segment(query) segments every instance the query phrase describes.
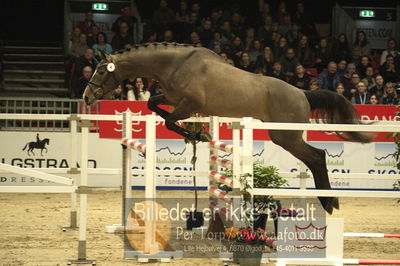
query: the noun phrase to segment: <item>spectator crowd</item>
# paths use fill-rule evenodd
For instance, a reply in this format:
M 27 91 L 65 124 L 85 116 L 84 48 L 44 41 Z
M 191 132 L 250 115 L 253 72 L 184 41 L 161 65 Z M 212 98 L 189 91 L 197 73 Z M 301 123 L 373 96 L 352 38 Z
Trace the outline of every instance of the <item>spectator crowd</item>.
M 395 39 L 387 39 L 387 47 L 383 52 L 373 50 L 365 32 L 359 30 L 354 37 L 355 41 L 351 44 L 344 32 L 336 36 L 319 36 L 311 15 L 301 1 L 297 3 L 293 12 L 289 11 L 284 0 L 274 9 L 266 0 L 258 0 L 258 4 L 251 17 L 243 15 L 240 8 L 234 6 L 227 11 L 217 7 L 205 14 L 200 3 L 181 0 L 175 10 L 169 6 L 167 0 L 160 0 L 158 8 L 154 10 L 151 22 L 147 24 L 142 42 L 179 42 L 207 48 L 224 58 L 226 63 L 251 73 L 278 78 L 304 90 L 330 90 L 341 94 L 355 104 L 398 104 L 397 92 L 400 88 L 400 53 Z M 110 42 L 105 34 L 99 31 L 91 11 L 87 12 L 84 20 L 77 24 L 71 36 L 70 57 L 71 91 L 73 96 L 79 99 L 100 58 L 100 53 L 110 54 L 114 51 L 131 47 L 134 43 L 133 29 L 137 21 L 128 5 L 121 10 L 121 16 L 111 25 L 114 35 Z M 152 95 L 159 93 L 158 81 L 143 77 L 130 77 L 108 97 L 113 99 L 146 100 Z

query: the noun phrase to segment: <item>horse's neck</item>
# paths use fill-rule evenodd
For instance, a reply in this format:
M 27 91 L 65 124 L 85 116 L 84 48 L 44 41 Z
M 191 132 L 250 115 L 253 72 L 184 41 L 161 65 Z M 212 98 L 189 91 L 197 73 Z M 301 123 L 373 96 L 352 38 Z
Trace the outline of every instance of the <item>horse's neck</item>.
M 189 51 L 194 48 L 188 47 L 173 47 L 175 46 L 167 47 L 161 44 L 156 47 L 152 45 L 148 47 L 140 47 L 124 53 L 114 55 L 114 59 L 116 62 L 117 67 L 120 71 L 121 78 L 124 79 L 134 76 L 139 77 L 150 77 L 161 81 L 168 77 L 175 72 L 176 68 L 180 66 L 183 61 L 189 56 Z

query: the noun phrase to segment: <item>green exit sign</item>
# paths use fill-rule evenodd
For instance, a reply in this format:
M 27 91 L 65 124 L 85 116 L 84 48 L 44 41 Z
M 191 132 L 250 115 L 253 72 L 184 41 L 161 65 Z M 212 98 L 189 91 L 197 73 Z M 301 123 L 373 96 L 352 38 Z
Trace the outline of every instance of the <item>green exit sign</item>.
M 367 17 L 372 18 L 370 17 L 375 17 L 375 12 L 372 10 L 360 10 L 359 15 L 361 17 Z
M 109 5 L 105 3 L 93 3 L 92 8 L 92 10 L 105 11 L 109 10 Z

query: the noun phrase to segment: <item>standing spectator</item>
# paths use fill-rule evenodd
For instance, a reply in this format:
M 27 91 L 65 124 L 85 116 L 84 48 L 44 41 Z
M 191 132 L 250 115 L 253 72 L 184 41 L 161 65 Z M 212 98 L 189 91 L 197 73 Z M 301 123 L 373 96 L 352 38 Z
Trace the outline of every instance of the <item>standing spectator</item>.
M 395 39 L 392 38 L 388 40 L 387 44 L 387 48 L 384 52 L 383 50 L 380 61 L 380 65 L 382 65 L 385 63 L 387 55 L 392 55 L 394 59 L 400 60 L 400 53 L 397 49 L 397 43 Z
M 249 54 L 247 52 L 243 52 L 240 57 L 239 63 L 237 67 L 240 69 L 241 69 L 248 72 L 254 73 L 255 67 L 255 65 L 254 64 L 250 62 Z
M 78 43 L 79 41 L 79 39 L 81 32 L 80 28 L 76 26 L 73 31 L 71 35 L 69 45 L 69 50 L 74 43 Z
M 368 56 L 362 56 L 360 61 L 358 65 L 357 66 L 357 71 L 363 79 L 365 77 L 366 73 L 367 66 L 368 67 L 372 67 Z
M 115 34 L 112 40 L 111 45 L 114 50 L 120 50 L 122 49 L 131 47 L 134 43 L 133 37 L 132 34 L 129 33 L 129 27 L 127 23 L 125 22 L 121 22 L 120 24 L 120 28 L 119 32 Z
M 364 78 L 362 80 L 366 85 L 367 83 L 367 90 L 369 91 L 374 87 L 376 86 L 375 80 L 375 76 L 373 67 L 372 66 L 368 66 L 366 69 Z
M 238 65 L 239 60 L 241 55 L 244 50 L 244 47 L 241 39 L 239 36 L 235 36 L 232 40 L 231 44 L 230 45 L 228 53 L 229 53 L 229 57 L 235 62 L 235 65 Z
M 97 36 L 96 42 L 93 46 L 94 54 L 97 60 L 100 61 L 101 55 L 100 57 L 100 53 L 101 51 L 108 55 L 111 54 L 112 50 L 111 44 L 107 43 L 107 39 L 106 35 L 102 32 L 100 32 Z
M 377 75 L 375 78 L 375 83 L 376 85 L 370 89 L 370 94 L 372 95 L 376 95 L 378 98 L 379 101 L 382 97 L 384 92 L 384 80 L 382 76 L 381 75 Z
M 343 33 L 341 33 L 337 38 L 334 43 L 333 45 L 332 52 L 333 59 L 336 61 L 343 60 L 349 61 L 351 57 L 351 54 L 350 49 L 346 35 Z
M 256 64 L 256 69 L 259 69 L 265 75 L 271 74 L 273 65 L 274 60 L 272 51 L 271 47 L 267 46 L 263 48 L 263 54 L 257 57 Z
M 351 83 L 347 84 L 345 87 L 345 95 L 347 98 L 347 99 L 351 101 L 352 97 L 353 98 L 357 91 L 357 84 L 361 81 L 360 77 L 358 73 L 354 72 L 351 77 Z
M 315 55 L 316 61 L 315 59 L 316 64 L 317 72 L 320 73 L 326 68 L 328 64 L 331 60 L 331 52 L 327 38 L 321 38 L 317 47 L 315 51 Z M 323 88 L 322 84 L 321 87 L 322 88 Z
M 112 31 L 117 34 L 120 29 L 121 23 L 125 22 L 128 26 L 128 32 L 131 34 L 133 34 L 135 25 L 137 22 L 137 20 L 132 11 L 129 5 L 124 5 L 121 10 L 121 14 L 112 25 Z
M 319 90 L 320 86 L 319 85 L 319 81 L 316 79 L 312 80 L 311 79 L 309 86 L 309 90 L 312 91 Z
M 395 62 L 393 56 L 389 54 L 389 55 L 386 56 L 386 60 L 384 64 L 380 67 L 380 71 L 379 72 L 383 77 L 386 83 L 387 82 L 391 82 L 395 83 L 399 81 L 399 76 L 396 70 Z
M 379 103 L 379 97 L 378 99 L 377 95 L 371 94 L 369 101 L 369 104 L 374 105 L 380 104 Z
M 276 59 L 280 59 L 280 58 L 285 56 L 286 52 L 289 47 L 289 44 L 286 38 L 286 37 L 281 36 L 279 40 L 278 46 L 274 48 L 274 56 Z
M 204 20 L 201 27 L 200 26 L 199 33 L 200 39 L 202 42 L 202 46 L 207 47 L 209 47 L 208 46 L 210 42 L 213 38 L 212 23 L 210 19 L 204 19 Z
M 297 57 L 304 67 L 309 68 L 311 68 L 313 65 L 313 53 L 309 43 L 309 39 L 308 36 L 304 35 L 301 38 L 299 43 L 296 49 L 296 55 Z
M 397 93 L 392 82 L 388 82 L 385 84 L 385 88 L 384 93 L 382 99 L 382 104 L 389 105 L 397 105 L 398 103 Z
M 75 81 L 73 86 L 72 89 L 72 98 L 75 98 L 82 99 L 83 93 L 87 85 L 90 80 L 93 73 L 93 71 L 92 67 L 87 65 L 82 68 L 81 77 L 80 77 Z
M 174 12 L 170 7 L 169 9 L 168 4 L 166 0 L 160 0 L 159 4 L 159 8 L 156 9 L 153 14 L 153 23 L 158 32 L 163 32 L 167 29 L 172 27 L 175 23 L 175 16 Z
M 364 105 L 369 103 L 370 94 L 369 94 L 367 90 L 367 86 L 363 81 L 359 81 L 357 85 L 357 92 L 353 97 L 351 102 L 354 104 L 360 104 Z
M 286 77 L 283 71 L 281 63 L 278 61 L 276 61 L 273 65 L 273 67 L 272 72 L 268 75 L 270 76 L 281 80 L 286 81 Z
M 288 48 L 286 52 L 286 55 L 280 59 L 280 61 L 282 65 L 283 70 L 286 76 L 289 78 L 293 76 L 295 72 L 296 67 L 299 63 L 298 59 L 295 56 L 294 49 L 292 48 Z
M 328 65 L 327 70 L 325 70 L 320 74 L 318 78 L 320 86 L 320 89 L 325 90 L 335 91 L 335 90 L 337 86 L 340 82 L 340 77 L 337 72 L 337 65 L 335 62 L 331 61 Z
M 360 61 L 361 57 L 361 52 L 360 47 L 356 46 L 355 45 L 352 49 L 351 54 L 351 61 L 349 62 L 356 64 L 354 65 L 358 65 Z
M 336 89 L 335 89 L 337 93 L 343 96 L 345 96 L 344 93 L 345 93 L 345 89 L 342 83 L 339 83 L 336 87 Z
M 341 81 L 345 87 L 349 84 L 352 83 L 352 74 L 355 73 L 356 73 L 356 67 L 354 63 L 350 63 L 347 65 L 347 69 L 344 75 L 342 76 Z
M 254 40 L 253 40 L 249 48 L 248 53 L 250 57 L 250 61 L 255 64 L 258 56 L 262 56 L 263 52 L 263 49 L 261 41 L 257 39 L 256 39 Z
M 353 45 L 353 49 L 354 47 L 358 47 L 360 50 L 360 55 L 362 56 L 366 56 L 370 57 L 371 55 L 370 43 L 369 42 L 366 37 L 366 35 L 364 31 L 358 31 L 356 34 L 356 39 Z
M 95 26 L 95 22 L 93 20 L 93 15 L 92 11 L 87 11 L 85 15 L 85 20 L 78 23 L 78 27 L 80 28 L 81 32 L 87 35 L 91 34 L 92 32 L 92 27 Z
M 70 51 L 69 53 L 72 57 L 77 58 L 85 54 L 85 52 L 89 47 L 87 44 L 87 38 L 86 34 L 82 33 L 79 36 L 79 41 L 75 43 L 73 43 L 70 49 Z
M 296 67 L 296 71 L 289 81 L 290 84 L 300 89 L 307 90 L 309 89 L 309 83 L 311 80 L 310 76 L 305 72 L 304 67 L 300 64 L 299 63 Z

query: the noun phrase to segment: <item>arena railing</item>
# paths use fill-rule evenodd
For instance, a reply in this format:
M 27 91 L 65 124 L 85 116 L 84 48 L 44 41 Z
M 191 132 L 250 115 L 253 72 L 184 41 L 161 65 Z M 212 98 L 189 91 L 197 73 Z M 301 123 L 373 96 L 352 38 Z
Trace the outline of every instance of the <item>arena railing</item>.
M 5 97 L 0 97 L 0 113 L 40 114 L 99 114 L 99 103 L 90 107 L 85 106 L 82 100 L 78 99 L 58 98 L 27 98 Z M 45 131 L 70 132 L 70 121 L 44 120 L 0 120 L 0 131 Z M 93 121 L 93 126 L 89 129 L 92 131 L 97 131 L 98 127 L 98 121 Z

